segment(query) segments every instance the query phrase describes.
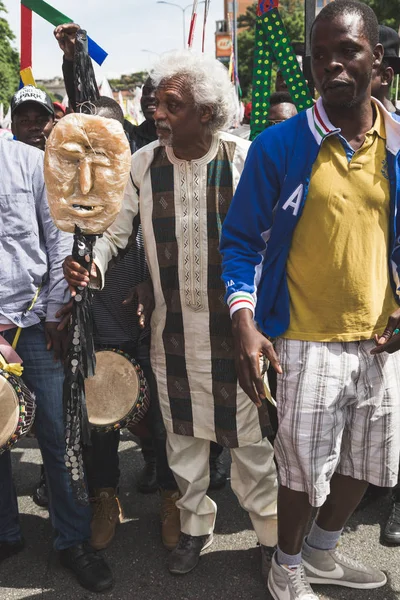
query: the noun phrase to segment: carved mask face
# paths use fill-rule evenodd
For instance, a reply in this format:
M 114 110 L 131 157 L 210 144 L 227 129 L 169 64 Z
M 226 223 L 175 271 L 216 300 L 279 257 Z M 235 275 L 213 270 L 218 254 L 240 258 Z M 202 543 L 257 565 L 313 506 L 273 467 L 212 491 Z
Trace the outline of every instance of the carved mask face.
M 114 221 L 120 209 L 125 187 L 129 176 L 131 161 L 130 148 L 121 124 L 115 120 L 97 116 L 77 113 L 68 115 L 58 122 L 46 144 L 44 173 L 51 216 L 59 229 L 69 232 L 74 232 L 76 224 L 86 234 L 101 234 Z

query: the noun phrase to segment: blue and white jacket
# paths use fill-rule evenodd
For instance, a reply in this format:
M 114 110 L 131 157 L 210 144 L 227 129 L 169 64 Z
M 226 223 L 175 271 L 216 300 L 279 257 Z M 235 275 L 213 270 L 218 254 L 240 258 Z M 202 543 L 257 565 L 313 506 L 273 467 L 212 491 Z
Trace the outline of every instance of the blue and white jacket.
M 226 299 L 232 315 L 237 309 L 248 308 L 253 310 L 256 321 L 264 333 L 273 337 L 281 335 L 287 330 L 290 321 L 289 296 L 286 272 L 286 264 L 294 230 L 303 210 L 307 197 L 312 169 L 322 143 L 328 136 L 340 133 L 329 121 L 320 98 L 314 106 L 283 123 L 267 129 L 256 138 L 250 149 L 240 181 L 223 225 L 220 249 L 223 257 L 223 278 L 227 290 Z M 394 120 L 379 101 L 373 100 L 385 119 L 387 158 L 391 193 L 389 268 L 394 295 L 399 303 L 400 283 L 400 123 Z

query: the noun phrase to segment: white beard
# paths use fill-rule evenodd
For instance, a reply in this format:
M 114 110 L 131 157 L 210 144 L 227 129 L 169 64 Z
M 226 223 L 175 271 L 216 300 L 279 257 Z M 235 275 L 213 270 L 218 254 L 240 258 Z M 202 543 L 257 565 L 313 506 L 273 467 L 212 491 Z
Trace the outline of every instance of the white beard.
M 172 145 L 173 140 L 172 133 L 170 133 L 170 134 L 166 139 L 165 137 L 161 138 L 159 136 L 159 141 L 161 146 L 168 147 L 172 147 L 173 143 Z

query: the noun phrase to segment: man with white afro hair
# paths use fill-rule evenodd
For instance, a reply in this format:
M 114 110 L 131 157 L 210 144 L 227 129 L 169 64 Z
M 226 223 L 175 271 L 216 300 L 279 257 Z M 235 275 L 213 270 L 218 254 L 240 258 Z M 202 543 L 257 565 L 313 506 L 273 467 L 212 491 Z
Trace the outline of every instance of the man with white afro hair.
M 174 574 L 186 574 L 196 566 L 201 552 L 212 543 L 217 506 L 208 496 L 210 440 L 230 448 L 232 460 L 231 480 L 232 488 L 243 508 L 248 511 L 261 546 L 263 573 L 268 571 L 272 550 L 277 538 L 276 499 L 277 482 L 272 448 L 266 436 L 271 432 L 266 403 L 254 404 L 238 385 L 234 359 L 234 348 L 229 311 L 224 302 L 225 290 L 221 279 L 220 232 L 243 168 L 250 142 L 223 132 L 229 123 L 234 109 L 233 91 L 226 68 L 216 60 L 186 50 L 162 56 L 152 75 L 156 88 L 156 110 L 154 117 L 159 140 L 139 150 L 132 158 L 131 180 L 128 185 L 122 209 L 116 221 L 96 244 L 97 279 L 104 281 L 104 274 L 110 261 L 134 241 L 133 220 L 139 209 L 144 241 L 153 289 L 155 306 L 151 321 L 151 359 L 167 434 L 167 456 L 180 491 L 176 505 L 180 511 L 180 535 L 169 559 L 169 571 Z M 88 273 L 69 258 L 65 264 L 66 278 L 72 286 L 89 282 Z M 146 320 L 150 317 L 144 306 Z
M 219 61 L 213 58 L 187 51 L 165 53 L 155 66 L 151 74 L 151 78 L 155 86 L 159 87 L 162 82 L 170 80 L 175 77 L 184 77 L 186 90 L 191 94 L 195 105 L 199 110 L 207 106 L 212 108 L 212 116 L 208 124 L 210 131 L 215 132 L 228 129 L 234 117 L 236 108 L 235 104 L 234 87 L 230 81 L 226 67 Z

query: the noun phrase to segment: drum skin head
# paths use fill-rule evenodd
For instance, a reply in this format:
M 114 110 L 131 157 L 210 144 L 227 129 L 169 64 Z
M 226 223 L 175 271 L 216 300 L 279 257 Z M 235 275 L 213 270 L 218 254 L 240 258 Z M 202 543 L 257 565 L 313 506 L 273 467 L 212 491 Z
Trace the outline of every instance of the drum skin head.
M 16 432 L 19 420 L 19 403 L 17 395 L 12 386 L 3 376 L 0 376 L 0 447 L 6 444 L 12 435 Z
M 122 420 L 128 415 L 139 394 L 139 381 L 134 367 L 128 359 L 119 353 L 105 350 L 96 353 L 96 374 L 85 381 L 85 391 L 89 422 L 95 426 L 106 426 Z

